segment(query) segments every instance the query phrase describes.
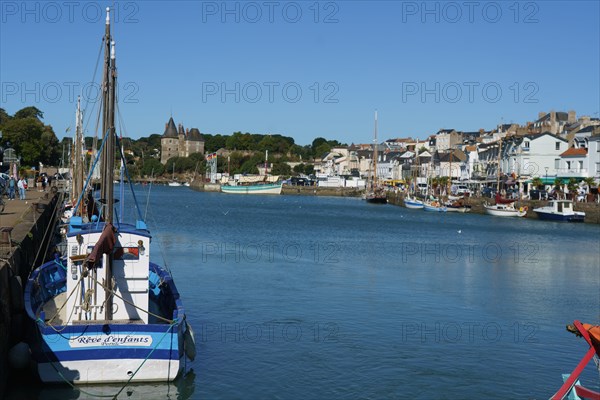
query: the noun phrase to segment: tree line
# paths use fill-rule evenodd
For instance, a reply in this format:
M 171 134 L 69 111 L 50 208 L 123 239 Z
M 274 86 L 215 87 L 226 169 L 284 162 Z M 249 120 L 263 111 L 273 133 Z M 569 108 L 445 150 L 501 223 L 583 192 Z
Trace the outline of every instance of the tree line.
M 218 157 L 217 172 L 223 172 L 249 174 L 258 173 L 258 165 L 264 163 L 265 150 L 269 152 L 269 163 L 272 163 L 272 174 L 282 175 L 303 174 L 311 174 L 314 170 L 311 162 L 315 158 L 319 158 L 330 151 L 332 147 L 344 145 L 336 140 L 328 140 L 322 137 L 315 138 L 311 144 L 302 146 L 295 143 L 294 138 L 276 134 L 256 134 L 238 131 L 231 134 L 203 134 L 206 155 L 221 149 L 229 150 L 229 157 Z M 12 146 L 21 160 L 21 167 L 36 167 L 40 162 L 45 165 L 62 166 L 69 166 L 68 154 L 73 141 L 71 137 L 66 137 L 59 141 L 52 127 L 43 123 L 44 112 L 31 105 L 18 111 L 13 116 L 0 107 L 0 130 L 3 134 L 0 143 L 2 150 Z M 161 135 L 153 134 L 137 139 L 123 138 L 122 143 L 130 178 L 141 178 L 155 176 L 168 176 L 173 173 L 204 173 L 207 167 L 203 155 L 193 154 L 188 157 L 173 157 L 164 165 L 160 163 Z M 85 137 L 85 147 L 90 151 L 94 145 L 94 137 Z M 286 162 L 299 163 L 292 169 Z M 101 146 L 98 140 L 97 147 Z

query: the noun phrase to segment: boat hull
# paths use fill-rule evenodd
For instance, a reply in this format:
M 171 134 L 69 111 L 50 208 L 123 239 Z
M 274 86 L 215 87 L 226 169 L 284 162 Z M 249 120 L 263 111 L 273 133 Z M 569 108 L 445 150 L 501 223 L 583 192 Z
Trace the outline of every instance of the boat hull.
M 446 207 L 446 211 L 449 212 L 455 212 L 462 213 L 466 213 L 471 211 L 471 207 L 467 206 L 455 206 L 447 205 Z
M 282 188 L 282 184 L 265 184 L 263 185 L 243 185 L 233 186 L 225 185 L 221 186 L 221 190 L 223 193 L 234 194 L 264 194 L 277 195 L 281 194 Z
M 422 209 L 424 208 L 424 204 L 422 202 L 413 200 L 405 200 L 404 203 L 405 207 L 411 209 Z
M 561 214 L 541 211 L 534 209 L 539 219 L 544 220 L 554 221 L 567 222 L 584 222 L 585 214 L 575 213 L 577 214 Z
M 425 211 L 432 212 L 446 212 L 447 210 L 445 206 L 437 206 L 425 203 L 423 206 L 423 210 Z
M 378 196 L 374 196 L 372 197 L 367 197 L 366 200 L 367 202 L 375 204 L 387 204 L 387 199 L 386 197 Z
M 514 208 L 490 206 L 488 205 L 484 205 L 484 208 L 487 214 L 494 216 L 503 217 L 524 217 L 527 213 L 527 209 L 522 209 L 524 210 Z
M 37 363 L 37 368 L 41 381 L 45 383 L 63 383 L 67 381 L 76 384 L 112 383 L 127 382 L 134 375 L 130 382 L 148 382 L 173 381 L 183 369 L 183 353 L 177 350 L 181 347 L 177 344 L 183 341 L 183 335 L 180 331 L 181 326 L 161 325 L 153 326 L 153 332 L 149 331 L 149 325 L 140 326 L 141 330 L 133 330 L 131 325 L 110 324 L 100 325 L 70 326 L 60 333 L 48 327 L 52 332 L 41 330 L 41 347 L 33 350 L 32 357 Z M 133 346 L 119 343 L 127 340 L 134 341 L 143 341 L 145 345 Z
M 188 327 L 179 294 L 168 272 L 155 264 L 150 263 L 149 284 L 154 299 L 144 308 L 161 318 L 154 317 L 150 323 L 144 323 L 140 320 L 82 321 L 70 321 L 71 316 L 59 314 L 68 300 L 66 280 L 71 279 L 64 267 L 66 258 L 47 262 L 33 272 L 27 282 L 24 293 L 25 309 L 30 319 L 35 323 L 36 335 L 30 345 L 40 378 L 44 383 L 62 383 L 66 381 L 78 384 L 133 382 L 172 381 L 179 375 L 185 365 L 183 361 L 186 354 L 185 337 Z M 163 283 L 158 287 L 157 282 Z

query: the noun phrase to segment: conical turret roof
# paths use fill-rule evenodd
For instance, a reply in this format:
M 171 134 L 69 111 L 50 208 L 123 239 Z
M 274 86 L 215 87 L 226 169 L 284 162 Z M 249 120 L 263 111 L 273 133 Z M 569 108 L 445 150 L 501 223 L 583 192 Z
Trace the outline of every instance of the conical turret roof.
M 204 141 L 204 139 L 200 132 L 197 128 L 192 128 L 188 133 L 187 138 L 188 140 L 193 141 Z
M 177 129 L 174 122 L 173 118 L 171 117 L 168 122 L 165 131 L 163 135 L 163 137 L 168 137 L 177 138 L 178 136 Z

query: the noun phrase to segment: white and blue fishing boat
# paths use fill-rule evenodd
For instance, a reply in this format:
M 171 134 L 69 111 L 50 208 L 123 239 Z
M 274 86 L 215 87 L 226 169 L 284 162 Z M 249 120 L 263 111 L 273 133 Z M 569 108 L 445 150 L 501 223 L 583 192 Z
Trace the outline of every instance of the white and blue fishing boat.
M 234 194 L 272 194 L 277 195 L 281 194 L 282 188 L 282 183 L 264 183 L 266 184 L 236 185 L 225 185 L 221 186 L 221 190 L 223 193 Z
M 446 206 L 445 206 L 437 200 L 432 200 L 434 201 L 425 201 L 423 205 L 423 209 L 424 211 L 437 212 L 446 212 L 447 210 Z
M 424 207 L 424 202 L 421 200 L 416 198 L 416 197 L 407 196 L 404 200 L 404 204 L 406 208 L 413 209 L 423 209 Z
M 539 219 L 546 220 L 569 222 L 583 222 L 585 218 L 585 212 L 578 211 L 574 211 L 573 206 L 573 202 L 569 200 L 551 200 L 547 206 L 540 207 L 532 210 L 538 215 Z
M 107 8 L 105 47 L 104 82 L 106 90 L 103 100 L 103 139 L 100 152 L 102 173 L 100 198 L 95 207 L 88 203 L 86 212 L 82 212 L 82 196 L 80 196 L 68 226 L 66 253 L 40 266 L 31 273 L 25 288 L 26 313 L 35 322 L 36 336 L 31 345 L 31 352 L 42 382 L 79 384 L 131 382 L 172 381 L 183 371 L 186 355 L 192 360 L 195 355 L 193 334 L 187 323 L 181 299 L 170 272 L 165 268 L 150 261 L 151 235 L 137 207 L 138 220 L 131 224 L 121 221 L 115 206 L 113 180 L 117 138 L 115 124 L 116 63 L 114 45 L 110 31 L 110 14 Z M 90 183 L 91 171 L 86 183 Z

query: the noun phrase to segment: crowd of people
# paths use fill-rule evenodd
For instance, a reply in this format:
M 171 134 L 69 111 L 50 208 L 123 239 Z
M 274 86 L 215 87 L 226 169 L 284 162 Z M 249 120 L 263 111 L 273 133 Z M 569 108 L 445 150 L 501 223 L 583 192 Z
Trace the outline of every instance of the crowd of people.
M 6 195 L 9 201 L 11 200 L 15 200 L 17 195 L 19 200 L 26 200 L 26 195 L 28 188 L 27 178 L 3 174 L 0 178 L 0 197 Z M 36 180 L 39 185 L 39 191 L 47 192 L 50 182 L 47 174 L 42 174 Z

